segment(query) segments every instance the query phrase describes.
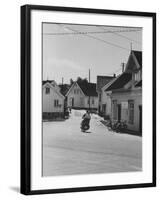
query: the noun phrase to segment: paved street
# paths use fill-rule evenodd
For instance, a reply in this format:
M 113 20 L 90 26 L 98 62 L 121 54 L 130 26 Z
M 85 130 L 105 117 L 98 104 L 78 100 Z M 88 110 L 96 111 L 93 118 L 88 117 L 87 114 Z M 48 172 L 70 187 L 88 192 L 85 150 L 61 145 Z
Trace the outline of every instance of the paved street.
M 43 122 L 43 176 L 65 175 L 82 174 L 105 173 L 123 172 L 136 171 L 142 170 L 142 137 L 134 136 L 126 134 L 115 133 L 107 130 L 107 129 L 100 121 L 100 117 L 94 114 L 93 113 L 90 125 L 90 130 L 86 133 L 82 133 L 80 129 L 80 124 L 83 112 L 85 111 L 80 111 L 72 110 L 71 116 L 68 120 L 55 122 Z

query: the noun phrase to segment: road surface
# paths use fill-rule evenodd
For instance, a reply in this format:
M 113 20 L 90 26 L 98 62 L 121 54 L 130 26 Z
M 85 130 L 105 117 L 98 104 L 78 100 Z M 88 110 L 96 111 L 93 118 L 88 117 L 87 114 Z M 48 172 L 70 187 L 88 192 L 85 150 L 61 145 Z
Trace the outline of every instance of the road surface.
M 71 175 L 82 174 L 108 173 L 125 172 L 138 171 L 142 170 L 142 138 L 140 137 L 126 134 L 116 133 L 108 130 L 100 121 L 101 118 L 97 115 L 93 114 L 90 125 L 90 130 L 86 133 L 81 132 L 80 127 L 81 118 L 84 111 L 72 110 L 72 114 L 68 120 L 55 122 L 43 122 L 43 176 Z

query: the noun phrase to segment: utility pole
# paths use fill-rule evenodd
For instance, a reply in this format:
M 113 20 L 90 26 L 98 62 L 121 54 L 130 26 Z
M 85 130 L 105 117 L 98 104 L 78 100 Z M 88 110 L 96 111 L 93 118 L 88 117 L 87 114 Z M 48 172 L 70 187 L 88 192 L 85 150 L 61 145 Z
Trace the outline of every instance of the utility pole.
M 89 70 L 89 86 L 90 84 L 90 68 Z M 90 94 L 89 96 L 89 111 L 90 109 Z
M 132 43 L 131 41 L 130 46 L 131 52 L 132 50 Z

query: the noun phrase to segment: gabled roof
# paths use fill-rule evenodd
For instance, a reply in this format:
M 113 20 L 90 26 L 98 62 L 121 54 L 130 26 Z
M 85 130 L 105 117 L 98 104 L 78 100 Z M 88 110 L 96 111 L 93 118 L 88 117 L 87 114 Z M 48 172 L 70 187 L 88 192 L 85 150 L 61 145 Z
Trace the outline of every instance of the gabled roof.
M 103 87 L 108 83 L 114 78 L 116 77 L 112 76 L 97 76 L 97 89 L 96 87 L 97 91 L 97 92 L 101 92 L 102 87 Z
M 46 84 L 48 81 L 48 83 L 52 83 L 54 81 L 52 80 L 43 80 L 42 83 L 42 85 Z
M 61 92 L 54 87 L 51 83 L 47 81 L 47 82 L 43 84 L 43 88 L 47 87 L 45 86 L 49 87 L 55 91 L 53 92 L 56 92 L 60 97 L 64 99 L 65 98 Z
M 133 51 L 133 49 L 130 53 L 126 66 L 125 72 L 132 72 L 138 70 L 142 68 L 142 52 L 140 51 Z
M 85 95 L 80 87 L 77 82 L 73 82 L 73 83 L 66 94 L 65 93 L 65 97 L 66 95 L 67 97 L 70 92 L 71 90 L 72 92 L 72 87 L 73 89 L 75 85 L 79 87 L 83 94 L 85 97 Z
M 81 90 L 83 94 L 83 95 L 88 96 L 92 96 L 97 97 L 98 95 L 96 89 L 96 84 L 94 83 L 83 82 L 79 83 L 78 82 L 74 82 L 67 93 L 66 94 L 67 97 L 68 95 L 72 89 L 75 85 L 79 85 L 78 86 Z
M 142 52 L 140 51 L 133 51 L 134 54 L 140 66 L 142 67 Z
M 117 77 L 112 79 L 112 80 L 102 87 L 102 90 L 106 91 L 107 88 L 112 84 L 114 84 L 112 83 L 116 81 L 116 79 L 121 75 L 117 76 Z
M 58 87 L 58 86 L 55 80 L 43 80 L 42 83 L 43 86 L 45 83 L 49 83 L 53 85 L 54 86 Z
M 123 88 L 125 84 L 126 85 L 132 78 L 132 74 L 131 73 L 127 73 L 125 72 L 123 73 L 113 81 L 113 83 L 104 91 L 110 91 L 111 90 Z
M 92 96 L 97 97 L 98 95 L 96 89 L 96 84 L 94 83 L 90 83 L 84 82 L 86 83 L 77 83 L 83 92 L 86 96 Z

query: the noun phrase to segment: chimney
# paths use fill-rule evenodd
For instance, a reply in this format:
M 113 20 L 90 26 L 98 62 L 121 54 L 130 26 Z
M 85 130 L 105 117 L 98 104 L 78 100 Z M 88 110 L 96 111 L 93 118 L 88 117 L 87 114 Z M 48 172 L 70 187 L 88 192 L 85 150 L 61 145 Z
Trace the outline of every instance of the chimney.
M 113 74 L 114 79 L 116 76 L 116 74 Z

